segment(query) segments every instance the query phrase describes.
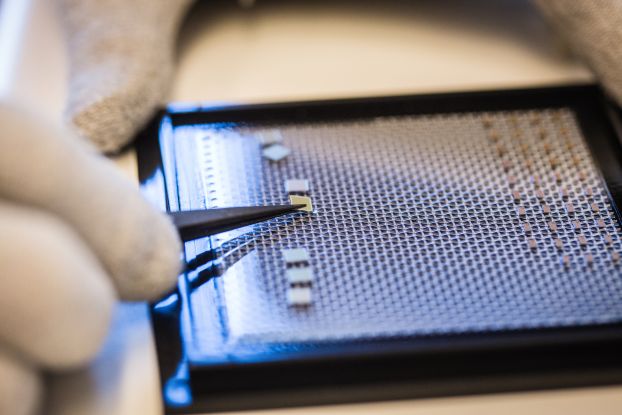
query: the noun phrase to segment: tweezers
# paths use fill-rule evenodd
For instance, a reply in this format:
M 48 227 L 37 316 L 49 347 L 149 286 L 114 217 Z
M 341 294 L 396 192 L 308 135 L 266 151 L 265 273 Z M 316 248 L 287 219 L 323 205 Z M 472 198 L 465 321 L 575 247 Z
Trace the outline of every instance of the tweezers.
M 293 205 L 252 206 L 244 207 L 233 207 L 173 212 L 169 212 L 169 215 L 178 230 L 180 237 L 183 241 L 189 241 L 200 238 L 243 227 L 295 212 L 299 212 L 306 205 L 297 204 Z

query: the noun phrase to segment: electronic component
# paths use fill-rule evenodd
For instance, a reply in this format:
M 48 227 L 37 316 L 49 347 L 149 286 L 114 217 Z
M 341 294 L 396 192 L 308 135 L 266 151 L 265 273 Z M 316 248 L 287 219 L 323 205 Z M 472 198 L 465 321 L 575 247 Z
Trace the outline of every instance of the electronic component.
M 531 181 L 533 185 L 537 188 L 539 188 L 541 185 L 541 179 L 538 175 L 534 175 L 532 176 L 531 177 Z
M 603 238 L 605 243 L 608 245 L 612 245 L 613 241 L 613 239 L 610 234 L 606 233 Z
M 589 266 L 591 266 L 593 263 L 594 259 L 592 254 L 591 253 L 587 253 L 585 256 L 586 265 Z
M 517 210 L 517 214 L 522 218 L 526 216 L 526 209 L 522 206 L 520 206 Z
M 311 198 L 307 196 L 290 195 L 289 197 L 290 201 L 291 204 L 298 205 L 305 205 L 305 207 L 298 209 L 300 210 L 308 212 L 312 212 L 313 211 L 313 207 Z
M 284 140 L 279 130 L 273 129 L 275 130 L 270 130 L 257 133 L 256 135 L 259 141 L 262 145 L 267 146 L 274 144 L 280 143 Z
M 561 187 L 563 188 L 560 188 L 560 196 L 564 199 L 568 199 L 569 196 L 568 191 L 565 187 Z
M 304 248 L 292 248 L 288 249 L 283 249 L 282 252 L 283 257 L 286 263 L 294 263 L 309 262 L 309 255 L 308 251 Z
M 264 157 L 272 161 L 279 161 L 285 158 L 290 155 L 291 151 L 286 147 L 282 145 L 278 144 L 273 144 L 263 149 L 262 153 Z
M 592 198 L 593 194 L 592 188 L 590 187 L 586 187 L 584 191 L 586 197 L 591 198 Z
M 285 181 L 285 188 L 288 193 L 304 193 L 309 191 L 309 181 L 305 179 L 289 179 Z
M 312 292 L 310 287 L 290 287 L 287 292 L 287 301 L 290 306 L 309 306 L 312 301 Z
M 512 165 L 512 163 L 511 161 L 507 159 L 503 159 L 502 161 L 502 165 L 505 172 L 507 172 L 511 169 Z
M 312 282 L 313 276 L 312 269 L 306 266 L 306 267 L 287 268 L 286 273 L 287 277 L 290 284 L 307 284 Z

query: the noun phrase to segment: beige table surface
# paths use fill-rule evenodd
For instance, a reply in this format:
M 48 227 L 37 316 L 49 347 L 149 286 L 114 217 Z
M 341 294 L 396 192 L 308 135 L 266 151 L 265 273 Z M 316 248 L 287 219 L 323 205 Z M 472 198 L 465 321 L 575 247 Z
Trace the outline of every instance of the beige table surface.
M 217 6 L 203 4 L 186 23 L 180 40 L 179 66 L 170 99 L 189 101 L 230 101 L 247 102 L 461 90 L 579 82 L 589 80 L 591 76 L 583 67 L 570 59 L 529 4 L 522 0 L 453 0 L 405 2 L 317 1 L 260 1 L 256 7 L 245 11 L 233 3 Z M 158 414 L 162 411 L 154 347 L 145 304 L 120 305 L 108 340 L 96 361 L 84 370 L 57 377 L 52 384 L 50 409 L 52 414 Z M 50 118 L 59 120 L 66 91 L 67 64 L 64 55 L 63 35 L 52 0 L 2 0 L 0 12 L 0 94 L 5 98 L 23 102 Z M 376 414 L 380 413 L 441 415 L 458 414 L 622 414 L 622 387 L 609 387 L 347 405 L 255 412 L 277 414 Z M 135 178 L 135 158 L 131 152 L 116 160 L 121 168 Z

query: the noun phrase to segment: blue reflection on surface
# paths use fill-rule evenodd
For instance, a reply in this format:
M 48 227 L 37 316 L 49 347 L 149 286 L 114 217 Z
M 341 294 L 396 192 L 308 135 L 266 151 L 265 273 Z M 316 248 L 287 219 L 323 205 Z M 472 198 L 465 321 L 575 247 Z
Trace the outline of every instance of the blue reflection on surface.
M 158 310 L 167 308 L 173 305 L 177 302 L 179 297 L 177 293 L 174 293 L 166 297 L 162 300 L 158 302 L 154 305 L 154 309 Z
M 192 392 L 189 383 L 187 367 L 185 363 L 179 364 L 179 366 L 174 376 L 173 376 L 166 381 L 163 391 L 167 406 L 178 407 L 189 406 L 192 402 Z

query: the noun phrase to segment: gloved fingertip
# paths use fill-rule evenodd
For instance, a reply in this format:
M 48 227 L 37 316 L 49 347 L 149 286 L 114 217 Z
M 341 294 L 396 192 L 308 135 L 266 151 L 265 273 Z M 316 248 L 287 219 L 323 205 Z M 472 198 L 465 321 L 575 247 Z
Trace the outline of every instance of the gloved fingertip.
M 182 268 L 181 253 L 181 244 L 176 229 L 167 217 L 158 213 L 150 219 L 150 231 L 143 233 L 145 248 L 137 259 L 135 274 L 134 278 L 125 278 L 120 282 L 119 293 L 121 299 L 129 301 L 154 301 L 173 288 Z
M 41 406 L 41 402 L 43 395 L 43 387 L 41 379 L 35 367 L 6 350 L 0 348 L 0 414 L 23 415 L 34 415 L 38 413 Z

